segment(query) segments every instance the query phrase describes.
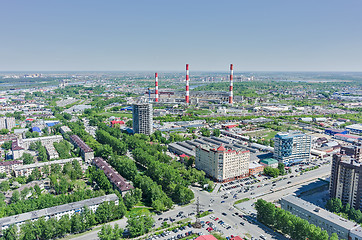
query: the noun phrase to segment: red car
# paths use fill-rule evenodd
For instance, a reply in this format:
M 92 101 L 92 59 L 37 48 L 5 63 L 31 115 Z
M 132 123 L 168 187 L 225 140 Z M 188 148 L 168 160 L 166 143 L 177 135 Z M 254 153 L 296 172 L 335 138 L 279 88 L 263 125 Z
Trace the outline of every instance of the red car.
M 206 224 L 209 224 L 210 222 L 211 221 L 207 221 Z
M 219 219 L 219 218 L 215 218 L 214 221 L 220 220 Z

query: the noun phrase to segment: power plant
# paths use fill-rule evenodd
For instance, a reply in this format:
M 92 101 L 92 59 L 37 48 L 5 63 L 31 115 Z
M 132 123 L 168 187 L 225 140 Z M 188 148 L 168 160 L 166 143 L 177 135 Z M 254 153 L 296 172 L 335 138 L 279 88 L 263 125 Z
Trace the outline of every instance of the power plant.
M 158 87 L 158 74 L 156 71 L 155 76 L 155 102 L 159 102 Z
M 229 91 L 190 91 L 190 85 L 189 64 L 186 64 L 186 74 L 185 78 L 186 86 L 185 91 L 179 91 L 172 89 L 164 89 L 159 92 L 158 75 L 157 71 L 155 74 L 155 86 L 153 92 L 153 88 L 149 88 L 147 93 L 149 98 L 148 102 L 152 102 L 151 94 L 154 94 L 153 103 L 182 103 L 186 104 L 211 103 L 220 104 L 227 103 L 233 105 L 235 101 L 238 102 L 244 101 L 242 96 L 233 96 L 233 81 L 234 77 L 233 70 L 233 64 L 230 64 L 230 73 L 227 78 L 225 77 L 221 77 L 221 81 L 225 81 L 225 79 L 229 79 Z M 240 79 L 241 82 L 241 77 L 236 76 L 236 80 Z
M 230 64 L 230 79 L 229 94 L 229 104 L 233 104 L 233 64 Z
M 189 104 L 189 64 L 186 64 L 186 93 L 185 100 L 186 104 Z

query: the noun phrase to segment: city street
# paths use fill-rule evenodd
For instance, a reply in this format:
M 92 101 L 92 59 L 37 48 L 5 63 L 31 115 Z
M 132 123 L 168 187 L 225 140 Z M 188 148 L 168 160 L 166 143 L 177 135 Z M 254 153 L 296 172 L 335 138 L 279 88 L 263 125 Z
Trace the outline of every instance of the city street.
M 274 188 L 273 183 L 277 179 L 270 179 L 266 181 L 253 184 L 254 188 L 246 192 L 237 193 L 237 198 L 232 197 L 241 188 L 235 188 L 235 190 L 217 192 L 221 184 L 216 184 L 215 190 L 211 193 L 205 191 L 201 191 L 197 188 L 193 187 L 191 188 L 195 194 L 195 199 L 199 198 L 201 210 L 205 211 L 212 209 L 213 213 L 202 218 L 201 221 L 208 221 L 213 222 L 216 227 L 221 230 L 224 236 L 238 235 L 242 237 L 250 235 L 258 240 L 262 234 L 268 239 L 287 239 L 283 236 L 274 232 L 256 221 L 256 218 L 248 215 L 256 212 L 251 206 L 256 199 L 261 198 L 272 202 L 277 200 L 284 196 L 295 192 L 301 189 L 308 190 L 308 184 L 313 181 L 319 178 L 324 178 L 330 175 L 330 165 L 323 165 L 315 170 L 304 173 L 302 175 L 296 174 L 290 174 L 281 178 L 282 180 L 275 182 Z M 176 206 L 175 208 L 160 215 L 154 215 L 155 223 L 156 228 L 160 226 L 165 218 L 170 219 L 170 217 L 175 219 L 175 222 L 184 219 L 190 219 L 193 223 L 195 220 L 195 215 L 188 215 L 196 212 L 196 205 L 194 203 L 184 206 Z M 84 240 L 98 239 L 97 236 L 99 229 L 80 235 L 71 239 Z M 216 217 L 232 227 L 228 229 L 223 227 L 218 223 L 210 218 L 212 216 Z M 117 223 L 121 228 L 125 228 L 127 224 L 126 218 L 116 221 L 111 224 Z M 236 209 L 233 205 L 236 200 L 245 198 L 249 198 L 253 200 L 236 205 Z M 205 234 L 208 233 L 206 229 L 208 225 L 201 229 L 189 229 L 196 233 L 201 232 Z M 176 234 L 172 233 L 160 239 L 167 239 Z M 182 211 L 185 218 L 175 217 Z M 241 218 L 237 215 L 245 215 L 250 221 Z M 226 194 L 228 198 L 224 200 L 221 196 Z M 274 193 L 270 190 L 273 186 Z M 291 178 L 290 175 L 297 175 Z M 250 206 L 245 208 L 248 204 Z M 169 219 L 167 222 L 171 223 Z M 240 224 L 241 222 L 245 225 Z M 180 232 L 175 235 L 182 233 Z

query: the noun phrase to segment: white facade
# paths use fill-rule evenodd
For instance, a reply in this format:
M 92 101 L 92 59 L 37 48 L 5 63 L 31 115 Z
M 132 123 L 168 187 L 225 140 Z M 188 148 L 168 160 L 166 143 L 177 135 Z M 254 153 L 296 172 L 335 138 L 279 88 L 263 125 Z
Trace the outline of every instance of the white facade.
M 152 104 L 134 104 L 133 107 L 133 132 L 135 133 L 149 135 L 153 133 L 153 113 Z
M 62 166 L 66 163 L 69 162 L 73 162 L 73 160 L 77 160 L 81 165 L 82 163 L 82 159 L 80 158 L 68 158 L 70 159 L 54 160 L 56 161 L 43 162 L 25 165 L 14 167 L 14 173 L 16 177 L 20 176 L 24 176 L 28 177 L 32 172 L 33 170 L 38 169 L 42 172 L 43 167 L 46 166 L 50 166 L 54 164 L 56 164 Z
M 205 173 L 218 181 L 226 181 L 234 179 L 240 177 L 248 176 L 249 172 L 250 151 L 240 151 L 229 149 L 225 149 L 222 145 L 216 149 L 205 145 L 203 145 L 196 148 L 196 154 L 195 165 L 197 169 L 205 171 Z
M 53 145 L 54 142 L 56 142 L 58 143 L 63 140 L 63 137 L 60 135 L 55 135 L 53 136 L 41 137 L 35 138 L 23 139 L 19 141 L 19 145 L 23 147 L 25 150 L 29 149 L 30 144 L 35 142 L 40 141 L 43 146 L 50 144 Z

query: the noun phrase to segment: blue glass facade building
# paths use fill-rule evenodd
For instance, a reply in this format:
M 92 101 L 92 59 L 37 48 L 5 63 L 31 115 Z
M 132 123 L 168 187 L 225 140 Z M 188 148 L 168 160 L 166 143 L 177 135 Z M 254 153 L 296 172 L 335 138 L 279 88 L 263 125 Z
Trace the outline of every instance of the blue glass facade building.
M 287 166 L 300 162 L 304 161 L 308 161 L 310 157 L 311 145 L 311 136 L 305 134 L 305 133 L 298 131 L 292 131 L 288 132 L 282 132 L 277 134 L 274 139 L 274 158 L 278 160 L 279 162 L 283 163 Z

